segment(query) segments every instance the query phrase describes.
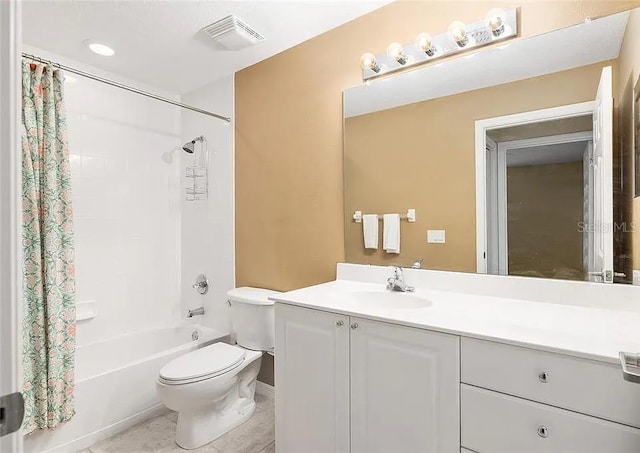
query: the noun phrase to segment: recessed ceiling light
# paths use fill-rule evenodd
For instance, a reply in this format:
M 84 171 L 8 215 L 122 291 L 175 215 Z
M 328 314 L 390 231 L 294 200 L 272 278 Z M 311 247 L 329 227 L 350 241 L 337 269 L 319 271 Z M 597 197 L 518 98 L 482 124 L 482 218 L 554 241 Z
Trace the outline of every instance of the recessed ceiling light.
M 99 55 L 104 56 L 112 56 L 116 53 L 115 52 L 112 48 L 104 44 L 92 42 L 88 44 L 90 50 Z

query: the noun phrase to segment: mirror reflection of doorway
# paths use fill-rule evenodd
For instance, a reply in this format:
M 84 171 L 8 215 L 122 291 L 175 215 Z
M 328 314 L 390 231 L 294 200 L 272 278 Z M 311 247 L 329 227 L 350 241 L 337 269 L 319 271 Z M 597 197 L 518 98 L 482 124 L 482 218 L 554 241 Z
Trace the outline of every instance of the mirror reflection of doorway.
M 593 238 L 588 227 L 592 222 L 593 178 L 591 170 L 592 152 L 592 115 L 493 130 L 487 133 L 487 193 L 493 194 L 489 202 L 488 225 L 494 248 L 489 255 L 489 271 L 495 274 L 578 280 L 588 280 L 590 251 Z
M 557 145 L 578 142 L 577 149 L 582 149 L 582 182 L 583 186 L 582 221 L 576 225 L 572 238 L 582 235 L 582 273 L 576 265 L 577 259 L 569 261 L 550 258 L 552 250 L 558 255 L 569 252 L 550 240 L 562 235 L 556 227 L 563 230 L 567 227 L 551 224 L 567 212 L 559 213 L 556 201 L 562 196 L 548 196 L 547 203 L 538 205 L 531 199 L 525 204 L 535 212 L 535 206 L 539 206 L 535 222 L 546 222 L 550 231 L 548 236 L 542 239 L 535 236 L 534 216 L 529 211 L 528 223 L 520 222 L 519 229 L 530 232 L 528 264 L 522 264 L 525 254 L 520 262 L 517 275 L 539 276 L 544 271 L 548 278 L 583 280 L 613 284 L 615 277 L 622 281 L 627 281 L 625 272 L 614 272 L 614 238 L 621 235 L 617 228 L 626 224 L 618 216 L 614 217 L 613 175 L 614 169 L 613 144 L 613 118 L 612 67 L 603 67 L 594 100 L 586 102 L 476 121 L 476 234 L 477 272 L 509 275 L 509 237 L 508 174 L 515 175 L 517 170 L 508 171 L 508 160 L 516 167 L 518 160 L 533 167 L 531 157 L 537 148 L 538 154 L 560 153 L 572 154 Z M 508 158 L 505 142 L 528 140 L 532 141 L 509 145 L 515 149 L 529 148 L 530 152 L 516 153 Z M 539 167 L 537 177 L 529 177 L 531 181 L 551 183 L 549 171 L 543 176 Z M 539 256 L 544 250 L 544 260 L 551 260 L 541 269 Z M 565 206 L 566 211 L 576 212 L 572 219 L 577 219 L 577 211 L 573 202 L 571 207 Z M 530 197 L 535 191 L 532 186 L 522 192 Z M 570 162 L 544 162 L 540 164 L 557 165 Z M 577 250 L 576 241 L 571 238 L 572 250 Z M 625 254 L 618 249 L 618 258 Z M 577 175 L 578 163 L 573 171 Z M 586 127 L 591 123 L 591 133 Z M 624 211 L 618 206 L 618 214 Z M 578 193 L 574 184 L 574 194 Z

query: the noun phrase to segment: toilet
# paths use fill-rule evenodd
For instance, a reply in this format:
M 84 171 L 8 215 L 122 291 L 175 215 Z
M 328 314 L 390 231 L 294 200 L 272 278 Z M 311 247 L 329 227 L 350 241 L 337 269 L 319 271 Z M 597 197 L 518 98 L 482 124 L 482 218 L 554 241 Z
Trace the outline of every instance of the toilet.
M 264 289 L 243 287 L 232 290 L 227 293 L 231 309 L 232 330 L 236 335 L 237 345 L 217 343 L 192 351 L 169 362 L 161 370 L 156 384 L 159 397 L 168 408 L 178 412 L 176 442 L 181 448 L 194 449 L 203 446 L 248 420 L 255 410 L 254 396 L 257 376 L 260 368 L 262 355 L 266 352 L 272 353 L 274 345 L 274 303 L 267 298 L 280 293 Z

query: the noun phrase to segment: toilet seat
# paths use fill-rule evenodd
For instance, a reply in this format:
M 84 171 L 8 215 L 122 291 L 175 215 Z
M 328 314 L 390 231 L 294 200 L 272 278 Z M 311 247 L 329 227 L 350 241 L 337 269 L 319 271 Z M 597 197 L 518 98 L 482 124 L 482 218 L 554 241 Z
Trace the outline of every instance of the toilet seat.
M 214 343 L 214 344 L 201 348 L 179 357 L 164 365 L 160 371 L 159 381 L 168 385 L 179 385 L 197 382 L 209 379 L 225 374 L 241 365 L 245 361 L 246 352 L 244 349 L 224 343 Z

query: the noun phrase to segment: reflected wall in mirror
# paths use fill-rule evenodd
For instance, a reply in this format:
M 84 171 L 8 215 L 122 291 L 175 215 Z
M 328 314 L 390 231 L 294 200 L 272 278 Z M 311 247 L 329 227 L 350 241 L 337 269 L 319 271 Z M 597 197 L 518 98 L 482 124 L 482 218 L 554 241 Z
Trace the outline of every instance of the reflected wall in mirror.
M 640 270 L 640 258 L 633 260 L 633 243 L 640 240 L 634 226 L 640 216 L 640 200 L 633 200 L 633 88 L 640 68 L 640 8 L 486 50 L 344 91 L 345 249 L 347 263 L 410 264 L 424 258 L 423 268 L 550 278 L 631 283 L 634 265 Z M 382 248 L 383 226 L 381 221 L 378 249 L 364 248 L 363 224 L 352 221 L 354 210 L 366 214 L 405 213 L 408 208 L 416 209 L 416 223 L 401 222 L 401 253 L 386 253 Z M 445 230 L 445 243 L 428 243 L 429 230 Z M 603 73 L 610 74 L 609 86 L 596 101 Z M 597 116 L 612 96 L 614 114 Z M 594 108 L 597 129 L 594 133 Z

